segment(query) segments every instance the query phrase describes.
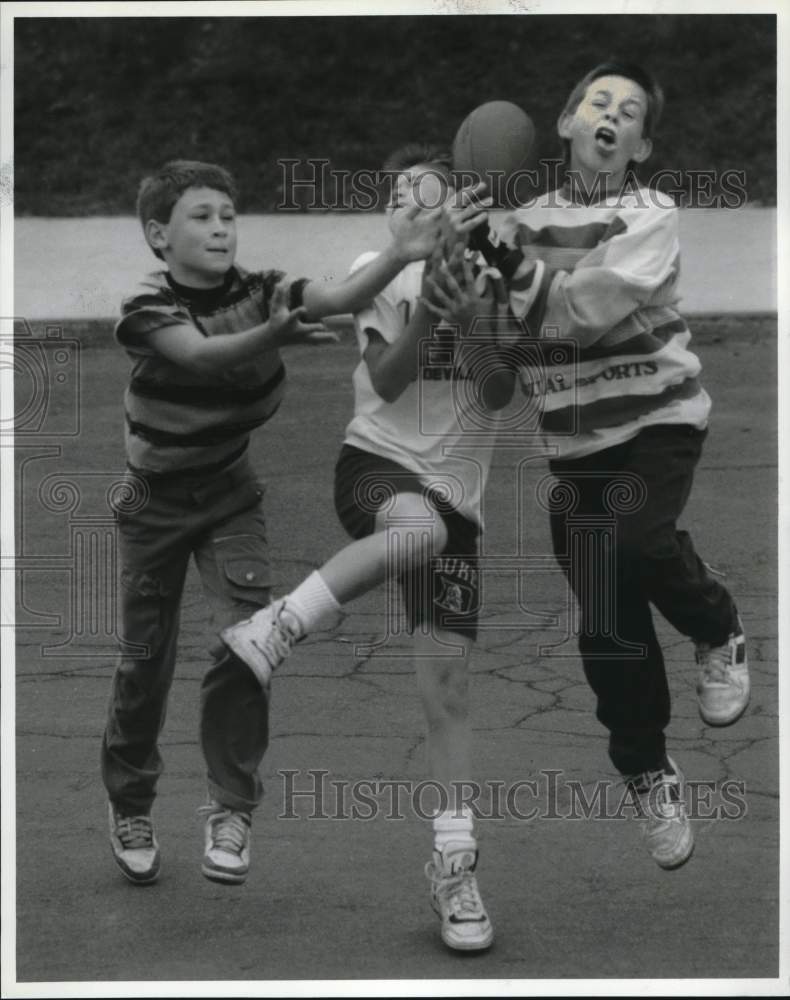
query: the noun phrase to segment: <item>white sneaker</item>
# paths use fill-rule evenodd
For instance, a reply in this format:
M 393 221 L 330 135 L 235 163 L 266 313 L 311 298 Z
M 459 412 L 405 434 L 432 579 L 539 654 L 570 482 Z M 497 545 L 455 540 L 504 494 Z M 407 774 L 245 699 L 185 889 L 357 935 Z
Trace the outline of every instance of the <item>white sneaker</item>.
M 671 758 L 667 757 L 662 768 L 647 771 L 625 779 L 635 794 L 635 799 L 643 817 L 642 837 L 652 858 L 661 868 L 670 869 L 679 867 L 691 856 L 694 845 L 694 838 L 686 810 L 684 791 L 684 778 L 680 770 Z
M 160 852 L 151 817 L 145 814 L 126 816 L 120 814 L 111 801 L 109 807 L 109 823 L 111 848 L 115 859 L 122 872 L 131 882 L 141 885 L 153 883 L 158 878 L 160 867 Z
M 208 814 L 205 826 L 205 849 L 201 872 L 210 880 L 225 883 L 239 884 L 244 882 L 249 870 L 251 823 L 250 813 L 230 809 L 212 800 L 206 805 L 199 808 L 198 813 Z
M 700 669 L 696 690 L 700 715 L 707 724 L 715 726 L 726 726 L 736 721 L 746 709 L 750 696 L 750 683 L 745 635 L 741 626 L 739 631 L 730 636 L 726 644 L 716 647 L 703 643 L 695 643 L 695 657 Z
M 433 861 L 426 863 L 425 873 L 431 883 L 431 906 L 442 919 L 441 937 L 445 944 L 456 950 L 481 950 L 490 947 L 493 941 L 493 930 L 481 899 L 474 872 L 477 862 L 478 852 L 474 842 L 449 842 L 442 851 L 434 850 Z
M 256 613 L 249 619 L 241 621 L 221 631 L 220 636 L 223 642 L 254 672 L 262 687 L 268 690 L 272 673 L 292 651 L 294 645 L 304 637 L 304 629 L 300 620 L 287 606 L 285 598 L 281 598 Z

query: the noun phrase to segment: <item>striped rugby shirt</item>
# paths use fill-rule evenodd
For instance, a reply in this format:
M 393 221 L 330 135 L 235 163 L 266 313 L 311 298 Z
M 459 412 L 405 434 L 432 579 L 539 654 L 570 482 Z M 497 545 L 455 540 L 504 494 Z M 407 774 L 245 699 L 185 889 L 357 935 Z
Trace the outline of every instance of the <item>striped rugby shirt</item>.
M 678 210 L 669 196 L 642 187 L 586 205 L 571 202 L 566 188 L 544 195 L 503 218 L 492 258 L 509 278 L 510 305 L 516 316 L 524 320 L 531 337 L 539 339 L 543 365 L 524 365 L 519 372 L 523 392 L 536 403 L 545 440 L 563 458 L 576 458 L 622 443 L 652 424 L 688 424 L 704 429 L 712 402 L 698 380 L 702 364 L 688 348 L 691 333 L 676 307 L 679 270 Z M 575 363 L 551 364 L 551 338 L 569 339 L 577 345 Z
M 188 324 L 196 326 L 206 337 L 240 332 L 266 321 L 275 285 L 285 276 L 279 270 L 251 273 L 235 265 L 227 274 L 222 288 L 203 290 L 182 287 L 164 270 L 146 276 L 132 296 L 124 300 L 115 335 L 134 363 L 124 398 L 126 423 L 125 440 L 128 465 L 145 472 L 162 473 L 223 467 L 246 449 L 251 431 L 266 422 L 278 408 L 284 394 L 285 370 L 278 349 L 270 350 L 230 371 L 207 374 L 184 369 L 150 347 L 149 334 L 164 327 Z M 301 306 L 304 278 L 291 284 L 290 308 Z

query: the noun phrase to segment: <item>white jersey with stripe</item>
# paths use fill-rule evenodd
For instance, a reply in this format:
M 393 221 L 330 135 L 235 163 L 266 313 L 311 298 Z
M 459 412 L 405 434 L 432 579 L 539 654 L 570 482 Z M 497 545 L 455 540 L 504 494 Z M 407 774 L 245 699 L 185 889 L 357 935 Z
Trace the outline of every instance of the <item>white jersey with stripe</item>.
M 546 349 L 555 337 L 575 342 L 576 358 L 573 364 L 522 367 L 521 390 L 540 407 L 545 439 L 562 458 L 575 458 L 619 444 L 636 435 L 643 427 L 656 424 L 688 424 L 704 429 L 712 402 L 697 378 L 702 368 L 697 356 L 688 349 L 691 333 L 677 309 L 679 266 L 678 211 L 672 200 L 656 191 L 639 188 L 586 206 L 570 201 L 565 190 L 553 191 L 505 217 L 499 229 L 500 242 L 520 252 L 519 264 L 509 281 L 511 308 Z
M 498 422 L 497 414 L 483 413 L 472 397 L 471 384 L 459 367 L 457 339 L 448 333 L 436 332 L 420 346 L 419 376 L 391 404 L 382 399 L 374 389 L 366 361 L 362 359 L 353 373 L 355 413 L 346 430 L 345 443 L 392 460 L 418 475 L 424 484 L 434 486 L 465 516 L 482 525 L 482 496 L 489 471 Z M 402 335 L 417 305 L 421 289 L 424 261 L 410 262 L 371 304 L 354 316 L 358 346 L 363 356 L 369 342 L 368 330 L 375 330 L 389 345 Z M 352 272 L 372 260 L 377 254 L 368 252 L 353 262 Z

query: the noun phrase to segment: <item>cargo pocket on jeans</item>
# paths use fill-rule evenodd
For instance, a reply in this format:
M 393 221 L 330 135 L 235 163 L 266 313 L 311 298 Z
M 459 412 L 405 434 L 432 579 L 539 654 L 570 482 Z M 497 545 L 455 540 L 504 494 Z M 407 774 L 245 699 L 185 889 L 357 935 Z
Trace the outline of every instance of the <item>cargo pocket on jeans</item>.
M 248 535 L 226 538 L 216 543 L 216 552 L 218 567 L 229 595 L 234 603 L 246 606 L 263 607 L 269 603 L 272 584 L 271 566 L 267 557 L 261 549 L 261 541 L 257 536 Z

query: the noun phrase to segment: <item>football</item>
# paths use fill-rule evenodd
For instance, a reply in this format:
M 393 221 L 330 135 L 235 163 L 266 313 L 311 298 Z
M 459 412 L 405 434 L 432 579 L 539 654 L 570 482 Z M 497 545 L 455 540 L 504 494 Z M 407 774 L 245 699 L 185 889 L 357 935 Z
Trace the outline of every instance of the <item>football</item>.
M 512 102 L 499 100 L 485 103 L 472 110 L 462 122 L 456 133 L 452 149 L 454 170 L 486 182 L 491 188 L 492 180 L 498 176 L 505 180 L 527 164 L 534 144 L 535 130 L 532 120 L 524 110 Z

